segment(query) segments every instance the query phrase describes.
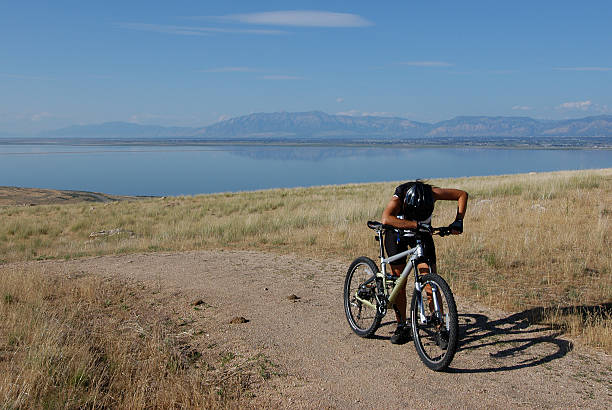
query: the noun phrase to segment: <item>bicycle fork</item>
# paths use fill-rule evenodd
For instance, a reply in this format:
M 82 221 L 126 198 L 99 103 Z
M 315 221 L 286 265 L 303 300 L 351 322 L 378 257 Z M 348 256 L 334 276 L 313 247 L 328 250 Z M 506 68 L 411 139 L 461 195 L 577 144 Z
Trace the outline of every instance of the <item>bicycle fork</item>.
M 428 319 L 425 313 L 425 304 L 423 294 L 427 292 L 423 291 L 425 287 L 417 280 L 415 283 L 415 290 L 417 293 L 417 299 L 419 316 L 419 320 L 421 324 L 427 324 L 429 320 Z M 447 322 L 443 320 L 438 298 L 438 287 L 434 284 L 429 284 L 431 290 L 434 308 L 434 315 L 440 323 Z
M 427 323 L 427 318 L 425 314 L 423 296 L 423 286 L 417 281 L 415 281 L 415 292 L 417 292 L 417 298 L 419 317 L 419 321 L 422 325 Z

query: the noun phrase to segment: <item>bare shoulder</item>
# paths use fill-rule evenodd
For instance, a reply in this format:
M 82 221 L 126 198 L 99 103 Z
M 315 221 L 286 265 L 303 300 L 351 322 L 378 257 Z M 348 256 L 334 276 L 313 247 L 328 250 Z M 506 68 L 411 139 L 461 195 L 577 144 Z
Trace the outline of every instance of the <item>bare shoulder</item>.
M 433 195 L 435 200 L 457 200 L 463 196 L 467 196 L 467 192 L 457 189 L 450 188 L 446 188 L 432 187 Z
M 396 196 L 392 196 L 387 206 L 387 207 L 396 210 L 401 210 L 402 200 Z
M 394 216 L 398 215 L 401 209 L 401 201 L 397 196 L 393 196 L 385 208 L 383 212 L 383 219 L 384 217 L 385 216 Z

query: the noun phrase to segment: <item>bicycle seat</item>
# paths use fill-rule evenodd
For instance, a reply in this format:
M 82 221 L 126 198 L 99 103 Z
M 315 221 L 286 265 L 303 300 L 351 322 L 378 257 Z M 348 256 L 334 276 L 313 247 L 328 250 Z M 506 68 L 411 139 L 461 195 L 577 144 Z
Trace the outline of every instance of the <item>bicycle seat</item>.
M 381 223 L 377 221 L 369 221 L 368 220 L 367 225 L 370 229 L 377 230 L 383 229 L 382 228 L 382 223 Z

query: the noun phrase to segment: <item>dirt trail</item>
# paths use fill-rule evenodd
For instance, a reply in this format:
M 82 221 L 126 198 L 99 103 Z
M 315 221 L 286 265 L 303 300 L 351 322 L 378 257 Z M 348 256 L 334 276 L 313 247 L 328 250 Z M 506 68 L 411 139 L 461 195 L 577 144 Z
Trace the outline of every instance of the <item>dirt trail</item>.
M 325 408 L 448 408 L 452 407 L 489 408 L 541 407 L 546 408 L 571 407 L 612 408 L 612 357 L 580 348 L 572 349 L 572 344 L 560 334 L 543 326 L 529 326 L 523 315 L 493 311 L 458 299 L 462 337 L 460 348 L 448 373 L 433 373 L 421 363 L 411 342 L 402 346 L 391 345 L 388 339 L 393 329 L 391 311 L 374 339 L 363 339 L 353 334 L 345 320 L 342 302 L 342 287 L 347 263 L 333 260 L 317 260 L 247 251 L 198 251 L 167 254 L 161 253 L 91 258 L 64 262 L 57 261 L 37 262 L 50 272 L 68 273 L 76 271 L 143 282 L 160 292 L 154 299 L 166 300 L 169 309 L 193 319 L 192 326 L 207 322 L 206 334 L 197 343 L 204 346 L 213 341 L 240 355 L 263 353 L 281 368 L 284 375 L 272 377 L 257 392 L 256 402 L 286 407 Z M 202 298 L 210 308 L 194 311 L 191 301 Z M 233 316 L 245 316 L 250 322 L 236 325 L 227 323 Z M 300 300 L 287 299 L 294 293 Z

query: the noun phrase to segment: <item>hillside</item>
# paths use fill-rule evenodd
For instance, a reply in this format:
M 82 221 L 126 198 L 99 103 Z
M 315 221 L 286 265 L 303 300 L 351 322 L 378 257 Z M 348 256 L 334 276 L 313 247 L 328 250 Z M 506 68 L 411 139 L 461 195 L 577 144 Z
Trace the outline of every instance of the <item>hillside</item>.
M 198 130 L 196 128 L 182 127 L 168 127 L 153 125 L 144 125 L 126 122 L 107 122 L 102 124 L 74 125 L 69 127 L 43 132 L 38 136 L 47 138 L 64 137 L 95 138 L 157 138 L 180 137 L 192 135 Z
M 104 203 L 116 201 L 143 198 L 143 197 L 120 196 L 86 191 L 62 190 L 0 186 L 0 206 L 17 205 L 26 205 L 30 206 L 35 205 L 64 204 L 70 204 L 86 202 L 100 202 Z
M 498 137 L 526 138 L 533 137 L 612 137 L 612 115 L 605 115 L 565 120 L 540 120 L 527 117 L 507 117 L 465 116 L 430 124 L 401 118 L 366 116 L 333 115 L 318 111 L 295 113 L 284 112 L 270 113 L 257 113 L 233 118 L 200 128 L 151 126 L 120 122 L 105 123 L 96 125 L 78 125 L 42 133 L 41 137 L 106 138 L 182 138 L 247 140 L 251 139 L 302 140 L 373 140 L 427 138 Z

